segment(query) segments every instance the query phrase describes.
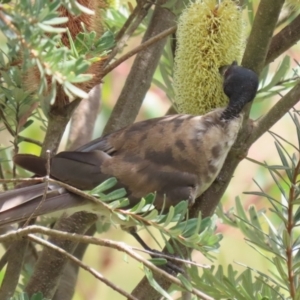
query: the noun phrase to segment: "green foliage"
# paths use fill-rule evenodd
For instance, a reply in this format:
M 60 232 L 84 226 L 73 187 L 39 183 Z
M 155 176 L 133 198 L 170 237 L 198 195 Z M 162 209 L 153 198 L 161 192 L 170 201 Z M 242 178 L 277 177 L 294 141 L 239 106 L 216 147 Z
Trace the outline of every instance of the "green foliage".
M 117 182 L 115 178 L 110 178 L 92 190 L 87 193 L 97 197 L 102 201 L 106 203 L 111 210 L 110 213 L 115 216 L 126 226 L 126 222 L 132 226 L 132 224 L 144 227 L 147 231 L 147 226 L 151 226 L 157 229 L 162 236 L 163 240 L 167 241 L 170 237 L 174 243 L 178 242 L 187 247 L 198 250 L 211 259 L 209 252 L 219 248 L 219 242 L 222 237 L 214 233 L 216 228 L 216 218 L 210 218 L 202 219 L 200 214 L 197 218 L 187 219 L 188 209 L 187 201 L 183 201 L 172 207 L 165 214 L 163 210 L 159 213 L 155 208 L 155 194 L 150 194 L 140 200 L 141 201 L 133 207 L 129 209 L 123 208 L 129 205 L 129 201 L 126 197 L 126 192 L 123 188 L 112 191 L 110 191 Z M 174 252 L 173 246 L 168 242 L 169 251 L 172 253 Z M 100 227 L 101 232 L 104 229 Z M 104 193 L 109 190 L 108 194 Z
M 10 298 L 10 300 L 51 300 L 47 298 L 46 297 L 45 299 L 41 293 L 39 293 L 35 294 L 30 297 L 25 293 L 19 293 L 14 296 L 15 297 Z
M 268 215 L 264 209 L 257 211 L 252 205 L 246 213 L 239 197 L 236 198 L 236 205 L 235 212 L 224 213 L 220 204 L 217 213 L 225 223 L 238 228 L 243 233 L 248 244 L 268 261 L 272 268 L 271 274 L 265 274 L 243 263 L 241 264 L 247 269 L 240 275 L 228 271 L 227 276 L 223 274 L 222 268 L 217 271 L 218 276 L 210 274 L 206 269 L 198 284 L 203 285 L 206 280 L 212 280 L 214 284 L 210 292 L 218 294 L 222 293 L 227 298 L 233 291 L 238 299 L 298 299 L 300 295 L 300 283 L 297 279 L 300 274 L 299 254 L 300 244 L 300 234 L 297 228 L 300 223 L 300 203 L 299 198 L 300 192 L 298 183 L 300 171 L 300 133 L 299 112 L 296 111 L 290 116 L 294 124 L 298 138 L 298 144 L 294 145 L 289 141 L 282 137 L 271 133 L 275 140 L 275 147 L 281 162 L 279 165 L 270 165 L 252 160 L 251 161 L 260 165 L 267 169 L 277 189 L 277 197 L 268 194 L 256 181 L 259 191 L 244 192 L 244 193 L 266 198 L 270 204 Z M 217 278 L 221 281 L 219 286 L 216 282 Z M 251 279 L 256 275 L 255 280 Z M 228 288 L 223 290 L 223 286 Z M 228 289 L 231 285 L 232 290 Z
M 61 85 L 66 94 L 72 99 L 78 97 L 83 98 L 87 97 L 87 93 L 74 85 L 92 79 L 91 75 L 85 73 L 91 64 L 102 59 L 108 52 L 114 43 L 114 36 L 109 32 L 105 32 L 101 38 L 96 38 L 95 32 L 87 32 L 83 25 L 82 32 L 77 35 L 74 42 L 63 26 L 67 21 L 67 18 L 58 16 L 57 8 L 63 3 L 60 1 L 16 1 L 13 6 L 6 5 L 0 16 L 0 30 L 6 35 L 7 41 L 6 45 L 8 49 L 1 52 L 0 61 L 1 74 L 3 79 L 1 88 L 1 92 L 12 102 L 24 100 L 31 101 L 32 86 L 37 84 L 34 79 L 28 79 L 28 83 L 24 85 L 24 79 L 27 73 L 32 71 L 35 66 L 40 78 L 40 82 L 36 88 L 35 98 L 43 96 L 41 105 L 47 116 L 49 108 L 53 103 L 57 93 L 57 85 Z M 77 14 L 83 11 L 86 13 L 91 12 L 75 1 L 65 1 L 64 4 L 69 9 L 70 13 Z M 16 86 L 25 99 L 13 99 L 18 95 L 8 95 L 4 93 L 7 88 L 10 91 L 16 89 Z M 69 38 L 70 48 L 64 46 L 61 42 L 61 33 L 67 33 Z M 10 78 L 18 76 L 18 81 L 11 82 Z M 1 102 L 5 101 L 2 96 Z M 20 55 L 22 55 L 22 59 L 20 62 Z M 5 54 L 9 52 L 9 57 Z M 8 69 L 11 74 L 9 77 L 8 70 Z
M 261 86 L 259 90 L 257 99 L 262 100 L 266 99 L 278 94 L 291 88 L 295 85 L 295 81 L 299 78 L 299 65 L 297 68 L 293 68 L 292 73 L 290 70 L 291 63 L 291 59 L 289 56 L 285 56 L 282 60 L 276 71 L 273 75 L 270 75 L 269 64 L 265 67 L 260 75 L 261 82 Z

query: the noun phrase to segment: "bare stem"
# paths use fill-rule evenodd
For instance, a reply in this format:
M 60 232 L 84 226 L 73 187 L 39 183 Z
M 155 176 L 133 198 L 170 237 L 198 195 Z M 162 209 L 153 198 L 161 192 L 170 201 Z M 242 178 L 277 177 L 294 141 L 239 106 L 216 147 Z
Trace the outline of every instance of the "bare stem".
M 119 32 L 116 37 L 117 43 L 116 45 L 111 52 L 108 58 L 105 62 L 104 67 L 108 67 L 107 66 L 110 62 L 126 44 L 126 43 L 135 31 L 146 16 L 148 13 L 148 11 L 152 5 L 152 3 L 151 2 L 140 0 L 142 1 L 138 1 L 138 3 L 134 10 L 123 26 Z
M 248 41 L 245 53 L 242 61 L 242 65 L 249 68 L 253 70 L 259 74 L 263 68 L 265 64 L 265 60 L 276 24 L 278 20 L 284 0 L 261 0 L 254 20 L 252 29 Z
M 290 243 L 286 249 L 287 267 L 288 272 L 289 286 L 290 294 L 292 299 L 295 299 L 296 295 L 296 289 L 294 279 L 295 275 L 293 269 L 293 246 L 292 248 L 293 240 L 293 230 L 295 225 L 294 220 L 293 211 L 294 205 L 293 203 L 296 198 L 295 193 L 296 193 L 295 188 L 297 185 L 297 178 L 299 174 L 300 168 L 300 158 L 294 171 L 290 188 L 289 192 L 288 207 L 288 216 L 286 225 L 286 229 L 290 239 Z
M 28 237 L 31 240 L 41 245 L 49 248 L 54 250 L 58 252 L 91 274 L 96 278 L 101 281 L 105 284 L 125 297 L 126 297 L 131 300 L 139 300 L 128 293 L 107 279 L 100 273 L 96 271 L 96 270 L 85 264 L 75 257 L 64 250 L 32 234 L 29 234 Z
M 44 234 L 54 237 L 58 239 L 67 240 L 77 242 L 99 245 L 112 248 L 126 253 L 133 258 L 138 261 L 144 264 L 146 267 L 163 276 L 173 283 L 180 286 L 180 287 L 185 288 L 180 280 L 161 269 L 154 265 L 146 259 L 134 252 L 132 247 L 129 246 L 122 242 L 115 242 L 110 240 L 104 239 L 99 239 L 94 237 L 86 236 L 80 234 L 64 232 L 57 230 L 50 229 L 39 226 L 34 225 L 19 229 L 14 232 L 10 232 L 0 236 L 0 242 L 9 241 L 13 241 L 22 237 L 29 236 L 33 233 L 37 233 Z M 191 293 L 198 296 L 201 299 L 210 300 L 214 299 L 196 289 L 192 289 Z M 56 252 L 58 247 L 55 247 Z M 62 253 L 62 251 L 59 252 Z
M 107 75 L 109 73 L 123 62 L 139 52 L 147 48 L 151 45 L 157 42 L 175 32 L 178 26 L 174 26 L 168 29 L 167 29 L 153 37 L 148 40 L 130 51 L 125 54 L 118 59 L 114 62 L 106 67 L 103 72 L 103 76 Z
M 284 52 L 287 50 L 300 40 L 300 15 L 298 15 L 295 19 L 278 33 L 273 37 L 267 55 L 265 63 L 265 66 L 273 61 Z

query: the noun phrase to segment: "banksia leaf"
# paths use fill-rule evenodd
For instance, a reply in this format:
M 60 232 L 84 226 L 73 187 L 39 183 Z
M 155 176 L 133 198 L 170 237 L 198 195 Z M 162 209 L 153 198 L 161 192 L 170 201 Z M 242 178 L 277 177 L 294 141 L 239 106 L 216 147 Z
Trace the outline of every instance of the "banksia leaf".
M 286 6 L 287 5 L 295 9 L 300 9 L 300 0 L 286 0 L 285 4 L 286 2 Z
M 62 18 L 66 18 L 67 22 L 62 26 L 65 30 L 61 35 L 61 44 L 69 48 L 73 48 L 74 44 L 72 40 L 75 40 L 77 36 L 83 33 L 84 29 L 91 34 L 94 34 L 94 38 L 95 40 L 100 38 L 104 31 L 103 26 L 103 10 L 107 8 L 107 5 L 104 0 L 79 0 L 76 2 L 78 7 L 80 7 L 81 13 L 78 15 L 71 14 L 66 7 L 62 5 L 58 8 L 59 16 Z M 75 88 L 79 93 L 79 89 L 83 91 L 82 96 L 89 92 L 98 82 L 99 84 L 102 75 L 101 72 L 104 60 L 99 58 L 93 60 L 89 65 L 87 62 L 79 61 L 82 66 L 82 70 L 85 74 L 76 80 L 73 81 L 74 85 L 73 92 Z M 43 70 L 37 66 L 35 66 L 29 69 L 24 79 L 26 90 L 31 93 L 37 91 L 40 84 L 40 80 Z M 80 97 L 78 93 L 74 93 L 70 90 L 73 94 L 67 93 L 65 89 L 55 100 L 56 105 L 63 106 L 70 102 L 70 101 L 74 95 Z M 46 90 L 46 94 L 49 94 L 53 83 L 53 78 L 47 75 L 45 84 L 48 88 Z M 85 59 L 92 59 L 92 55 L 86 55 Z M 62 77 L 61 82 L 57 82 L 61 85 L 65 78 Z M 61 61 L 62 65 L 67 63 L 65 61 Z M 85 79 L 90 77 L 90 81 Z M 85 80 L 80 80 L 84 78 Z
M 174 77 L 175 105 L 179 113 L 186 113 L 196 115 L 202 115 L 215 108 L 226 105 L 228 101 L 227 97 L 224 95 L 222 85 L 222 78 L 219 72 L 219 67 L 230 64 L 235 60 L 240 61 L 244 48 L 242 12 L 234 0 L 224 0 L 219 4 L 214 0 L 196 0 L 196 3 L 191 3 L 182 13 L 179 19 L 177 34 L 177 45 L 174 69 Z

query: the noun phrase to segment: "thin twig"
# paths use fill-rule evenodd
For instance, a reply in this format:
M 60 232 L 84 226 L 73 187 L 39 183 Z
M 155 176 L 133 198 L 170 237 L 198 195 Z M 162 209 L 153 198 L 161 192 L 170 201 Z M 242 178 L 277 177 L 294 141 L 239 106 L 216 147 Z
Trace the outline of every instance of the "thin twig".
M 21 272 L 28 243 L 27 238 L 15 241 L 12 243 L 8 253 L 8 261 L 6 271 L 1 285 L 0 292 L 0 299 L 11 299 L 17 287 Z
M 43 246 L 47 247 L 56 251 L 60 253 L 79 266 L 88 272 L 108 286 L 122 295 L 130 299 L 134 300 L 138 300 L 137 298 L 132 296 L 128 293 L 107 279 L 100 273 L 98 272 L 94 269 L 85 264 L 74 256 L 70 254 L 64 250 L 51 243 L 36 236 L 29 233 L 28 238 L 31 240 Z
M 41 206 L 41 205 L 45 200 L 47 195 L 48 187 L 48 183 L 53 183 L 65 188 L 68 191 L 80 196 L 85 199 L 90 201 L 97 205 L 97 211 L 104 216 L 108 217 L 113 221 L 118 223 L 116 224 L 124 224 L 127 226 L 136 225 L 136 221 L 144 225 L 148 226 L 152 226 L 168 236 L 173 236 L 167 228 L 157 223 L 150 220 L 145 219 L 142 215 L 136 214 L 130 211 L 125 210 L 118 208 L 112 208 L 107 204 L 100 199 L 93 196 L 85 192 L 67 184 L 53 179 L 47 176 L 39 179 L 37 178 L 31 178 L 33 179 L 37 179 L 47 184 L 47 187 L 45 187 L 45 192 L 41 201 L 30 217 L 31 218 L 38 215 L 36 213 Z M 125 221 L 118 218 L 116 214 L 114 214 L 118 212 L 129 217 Z M 12 179 L 4 180 L 0 179 L 0 183 L 3 181 L 8 182 L 27 181 L 31 180 L 22 179 L 10 180 Z M 176 238 L 180 243 L 185 244 L 185 238 L 179 234 Z M 85 205 L 84 201 L 82 205 Z M 26 221 L 26 226 L 28 223 Z
M 140 3 L 141 2 L 137 2 L 137 4 L 130 15 L 129 16 L 125 22 L 122 27 L 117 34 L 116 33 L 115 39 L 117 42 L 122 38 L 127 30 L 131 24 L 132 22 L 136 17 L 139 13 L 142 7 Z
M 300 15 L 298 15 L 295 19 L 278 33 L 273 37 L 267 55 L 266 59 L 265 64 L 266 65 L 270 63 L 276 59 L 276 58 L 287 50 L 299 41 L 300 37 Z
M 265 61 L 267 53 L 273 34 L 279 16 L 283 5 L 285 0 L 261 0 L 258 7 L 253 24 L 253 26 L 250 34 L 245 52 L 242 61 L 242 65 L 253 70 L 259 74 L 265 65 Z
M 44 146 L 43 145 L 43 143 L 34 139 L 30 138 L 31 137 L 26 137 L 18 135 L 20 136 L 17 136 L 23 140 L 23 141 L 34 144 L 40 147 Z
M 170 28 L 165 30 L 157 35 L 149 39 L 145 42 L 128 52 L 111 64 L 106 67 L 103 71 L 103 76 L 107 75 L 109 73 L 123 62 L 139 52 L 145 49 L 151 45 L 155 43 L 173 33 L 176 32 L 177 26 L 174 26 Z
M 134 13 L 134 17 L 132 21 L 130 26 L 128 25 L 126 21 L 124 25 L 125 27 L 126 28 L 122 28 L 117 37 L 117 43 L 110 53 L 108 58 L 105 62 L 104 64 L 104 68 L 108 67 L 107 66 L 111 61 L 126 44 L 128 40 L 132 35 L 138 27 L 145 17 L 147 15 L 148 11 L 152 5 L 152 4 L 147 1 L 143 2 L 141 0 L 141 4 L 137 4 L 136 11 L 132 12 Z
M 0 179 L 1 179 L 5 180 L 4 173 L 2 168 L 2 164 L 0 162 Z M 5 191 L 9 190 L 8 189 L 8 187 L 6 183 L 6 182 L 3 182 L 2 184 L 4 192 Z
M 295 188 L 297 184 L 297 178 L 299 173 L 300 167 L 300 160 L 299 160 L 294 170 L 292 180 L 290 187 L 288 200 L 287 221 L 287 223 L 285 224 L 287 232 L 289 236 L 290 240 L 289 244 L 286 249 L 286 256 L 287 268 L 288 274 L 289 288 L 291 299 L 295 299 L 296 291 L 295 282 L 294 280 L 295 276 L 293 268 L 294 263 L 293 258 L 293 252 L 294 250 L 292 245 L 293 243 L 293 231 L 295 223 L 294 220 L 293 210 L 294 206 L 293 203 L 296 198 L 295 194 L 296 192 Z
M 46 234 L 46 235 L 71 241 L 98 245 L 112 248 L 126 253 L 133 258 L 138 261 L 142 263 L 147 267 L 153 271 L 165 277 L 174 284 L 178 285 L 183 288 L 185 287 L 180 280 L 161 269 L 157 267 L 150 262 L 139 255 L 132 251 L 132 247 L 129 246 L 122 242 L 115 242 L 110 240 L 104 239 L 100 239 L 93 237 L 81 235 L 80 234 L 64 232 L 43 227 L 34 225 L 19 229 L 15 230 L 17 231 L 7 233 L 0 236 L 0 242 L 11 241 L 18 239 L 22 237 L 30 235 L 31 233 L 35 233 Z M 210 297 L 198 290 L 193 288 L 191 291 L 194 294 L 198 296 L 202 299 L 209 300 L 214 300 Z

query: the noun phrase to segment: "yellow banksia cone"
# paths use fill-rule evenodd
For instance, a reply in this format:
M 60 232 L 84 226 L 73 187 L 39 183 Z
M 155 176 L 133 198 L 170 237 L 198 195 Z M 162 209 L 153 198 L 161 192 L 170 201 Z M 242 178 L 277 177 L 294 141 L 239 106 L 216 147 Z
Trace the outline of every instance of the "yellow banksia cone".
M 244 27 L 241 10 L 233 0 L 223 0 L 220 4 L 215 0 L 197 0 L 189 5 L 182 13 L 178 21 L 177 40 L 177 45 L 174 68 L 174 77 L 175 105 L 179 113 L 186 113 L 196 115 L 202 115 L 215 108 L 225 106 L 229 99 L 224 95 L 222 85 L 222 78 L 219 72 L 219 67 L 230 64 L 235 60 L 240 62 L 244 48 Z

